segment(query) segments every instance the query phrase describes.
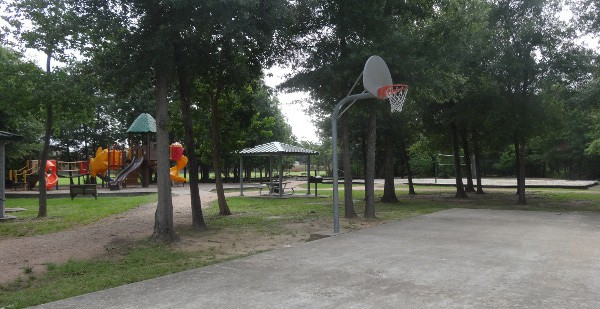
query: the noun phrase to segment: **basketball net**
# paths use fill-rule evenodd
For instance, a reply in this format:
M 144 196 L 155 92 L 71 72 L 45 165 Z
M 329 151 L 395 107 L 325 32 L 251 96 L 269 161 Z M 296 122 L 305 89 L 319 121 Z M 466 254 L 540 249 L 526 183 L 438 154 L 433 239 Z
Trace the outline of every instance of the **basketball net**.
M 380 99 L 389 99 L 391 108 L 391 112 L 401 112 L 405 101 L 408 90 L 408 86 L 403 84 L 394 84 L 379 88 L 378 95 Z

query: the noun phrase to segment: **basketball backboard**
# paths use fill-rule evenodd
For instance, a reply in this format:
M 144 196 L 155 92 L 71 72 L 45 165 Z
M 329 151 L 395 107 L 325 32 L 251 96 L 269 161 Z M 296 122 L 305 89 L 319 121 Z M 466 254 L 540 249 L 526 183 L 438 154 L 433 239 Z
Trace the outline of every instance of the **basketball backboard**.
M 366 90 L 374 96 L 381 99 L 385 99 L 380 97 L 379 98 L 378 90 L 382 87 L 394 84 L 393 83 L 389 69 L 386 63 L 381 57 L 375 55 L 372 56 L 366 61 L 363 72 L 363 85 Z

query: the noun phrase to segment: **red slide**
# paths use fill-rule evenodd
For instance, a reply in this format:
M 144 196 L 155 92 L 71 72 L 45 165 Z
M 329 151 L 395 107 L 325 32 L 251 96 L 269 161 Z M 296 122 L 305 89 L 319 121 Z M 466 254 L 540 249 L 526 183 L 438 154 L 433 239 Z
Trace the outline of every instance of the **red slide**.
M 58 181 L 58 176 L 56 172 L 56 165 L 55 160 L 48 160 L 46 163 L 46 189 L 49 190 L 56 186 Z

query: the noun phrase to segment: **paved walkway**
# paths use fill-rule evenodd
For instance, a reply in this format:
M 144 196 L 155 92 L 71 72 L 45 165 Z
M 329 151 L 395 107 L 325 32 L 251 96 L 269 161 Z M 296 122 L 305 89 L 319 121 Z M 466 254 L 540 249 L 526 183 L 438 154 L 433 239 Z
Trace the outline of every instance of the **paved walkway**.
M 112 191 L 107 187 L 97 187 L 98 197 L 107 196 L 122 196 L 141 195 L 155 193 L 157 192 L 156 184 L 152 184 L 146 188 L 139 186 L 133 186 Z M 32 197 L 38 197 L 40 193 L 36 190 L 27 191 L 25 190 L 17 190 L 7 189 L 5 194 L 7 198 Z M 69 192 L 69 186 L 63 185 L 57 190 L 47 190 L 47 196 L 53 198 L 66 197 L 70 197 Z M 182 185 L 180 184 L 171 188 L 173 195 L 189 195 L 189 184 Z M 216 187 L 214 183 L 199 183 L 199 192 L 212 192 Z M 226 183 L 223 185 L 225 190 L 239 190 L 239 183 Z M 245 183 L 244 186 L 246 189 L 263 187 L 258 183 Z
M 594 214 L 452 209 L 278 250 L 77 297 L 40 306 L 44 308 L 335 308 L 507 308 L 600 308 L 600 215 Z
M 538 179 L 528 178 L 525 185 L 529 188 L 557 188 L 586 189 L 599 184 L 598 181 L 586 180 Z M 152 185 L 146 189 L 139 186 L 134 186 L 114 191 L 109 190 L 108 187 L 98 187 L 98 196 L 121 196 L 145 194 L 157 192 L 156 185 Z M 511 188 L 516 188 L 516 179 L 506 178 L 482 178 L 482 184 L 484 187 Z M 413 181 L 415 185 L 442 186 L 455 186 L 455 179 L 414 178 Z M 38 197 L 38 190 L 28 191 L 7 189 L 5 193 L 7 198 L 30 197 Z M 63 185 L 57 190 L 50 190 L 46 192 L 49 197 L 69 197 L 69 186 Z M 182 195 L 189 194 L 189 189 L 188 184 L 171 187 L 174 195 Z M 215 183 L 199 183 L 199 190 L 209 192 L 215 188 Z M 244 182 L 244 189 L 259 188 L 265 185 L 255 182 Z M 230 190 L 239 190 L 239 183 L 225 183 L 224 188 Z M 405 185 L 409 182 L 407 179 L 395 178 L 395 185 Z M 375 179 L 376 186 L 382 188 L 384 183 L 384 179 Z M 291 180 L 296 185 L 305 184 L 305 181 Z M 466 178 L 462 181 L 466 184 Z M 311 193 L 314 188 L 312 184 Z M 356 180 L 360 182 L 363 180 Z
M 541 178 L 526 178 L 526 188 L 559 188 L 582 189 L 586 189 L 593 186 L 598 185 L 598 181 L 592 180 L 568 180 Z M 516 178 L 482 178 L 482 187 L 511 188 L 517 188 L 517 182 Z M 412 180 L 415 185 L 444 186 L 455 186 L 456 182 L 454 178 L 450 179 L 421 178 L 417 178 Z M 409 180 L 405 179 L 396 179 L 395 184 L 407 184 Z M 468 179 L 464 178 L 462 182 L 466 185 Z

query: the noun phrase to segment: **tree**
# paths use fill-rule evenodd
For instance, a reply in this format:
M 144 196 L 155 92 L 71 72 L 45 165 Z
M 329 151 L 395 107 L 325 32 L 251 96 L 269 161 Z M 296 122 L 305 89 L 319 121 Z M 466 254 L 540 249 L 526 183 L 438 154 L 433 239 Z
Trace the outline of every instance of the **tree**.
M 261 74 L 262 65 L 273 62 L 280 51 L 284 51 L 285 25 L 289 23 L 288 2 L 281 0 L 249 2 L 209 1 L 205 3 L 189 2 L 180 3 L 170 8 L 176 18 L 171 20 L 179 26 L 180 31 L 174 38 L 174 47 L 179 58 L 177 63 L 179 72 L 196 72 L 187 75 L 188 82 L 180 78 L 180 85 L 192 84 L 196 87 L 188 87 L 194 97 L 202 98 L 201 102 L 210 109 L 210 133 L 212 165 L 215 176 L 220 214 L 225 215 L 231 214 L 225 198 L 222 180 L 223 137 L 220 122 L 225 113 L 231 112 L 224 109 L 232 94 L 243 89 Z
M 174 37 L 172 45 L 178 88 L 180 107 L 184 131 L 186 148 L 188 149 L 188 164 L 190 172 L 189 177 L 189 183 L 192 218 L 192 228 L 198 230 L 206 230 L 207 227 L 203 217 L 199 193 L 198 178 L 199 171 L 198 166 L 198 158 L 196 150 L 196 143 L 194 137 L 194 125 L 192 117 L 193 93 L 193 81 L 190 76 L 190 63 L 194 57 L 189 54 L 189 35 L 186 35 L 186 28 L 191 27 L 186 21 L 193 20 L 192 15 L 200 13 L 193 7 L 182 5 L 173 9 L 178 9 L 177 15 L 181 16 L 177 19 L 178 23 L 174 25 L 181 29 L 178 36 Z
M 74 29 L 74 16 L 70 7 L 64 1 L 54 0 L 17 0 L 9 5 L 9 12 L 12 16 L 6 20 L 15 28 L 15 32 L 26 47 L 36 49 L 44 52 L 46 56 L 46 74 L 51 75 L 51 61 L 53 57 L 60 57 L 64 55 L 65 50 L 68 46 Z M 47 217 L 45 171 L 45 164 L 47 160 L 52 134 L 54 113 L 53 109 L 54 103 L 52 99 L 46 98 L 43 103 L 45 108 L 45 134 L 43 140 L 43 147 L 39 157 L 39 169 L 38 174 L 40 186 L 39 191 L 39 204 L 38 217 Z M 24 27 L 23 20 L 30 21 L 32 29 L 28 29 Z M 51 95 L 51 89 L 47 89 L 46 94 Z
M 426 128 L 430 133 L 434 133 L 439 136 L 441 140 L 450 140 L 454 159 L 454 164 L 456 188 L 456 197 L 461 198 L 467 197 L 462 180 L 459 131 L 467 129 L 467 121 L 470 115 L 463 112 L 471 107 L 465 104 L 464 95 L 471 78 L 478 78 L 470 72 L 484 62 L 479 54 L 480 50 L 484 50 L 485 34 L 486 8 L 483 1 L 469 1 L 458 0 L 445 2 L 439 5 L 437 10 L 425 21 L 421 30 L 428 39 L 423 41 L 419 46 L 428 61 L 418 74 L 424 90 L 416 96 Z M 434 77 L 431 72 L 436 72 Z
M 102 1 L 90 0 L 79 6 L 80 16 L 89 25 L 94 25 L 86 36 L 89 47 L 84 52 L 89 53 L 105 76 L 120 79 L 124 89 L 134 89 L 136 85 L 152 82 L 154 91 L 157 131 L 157 176 L 158 200 L 152 237 L 158 241 L 169 242 L 177 239 L 173 224 L 173 209 L 171 195 L 171 184 L 169 174 L 169 125 L 168 110 L 170 87 L 170 79 L 173 73 L 173 59 L 172 40 L 178 29 L 169 27 L 177 17 L 170 14 L 169 4 L 155 1 Z
M 298 29 L 299 44 L 307 58 L 298 59 L 296 64 L 300 69 L 282 86 L 289 89 L 309 91 L 313 100 L 313 110 L 324 120 L 321 125 L 325 134 L 329 133 L 330 119 L 326 116 L 330 115 L 336 103 L 347 95 L 368 57 L 374 54 L 382 54 L 385 49 L 391 54 L 391 49 L 387 42 L 390 20 L 394 19 L 399 10 L 400 2 L 392 1 L 375 3 L 360 1 L 344 1 L 334 0 L 324 1 L 305 0 L 297 2 L 297 10 L 302 27 Z M 352 201 L 350 151 L 351 136 L 350 138 L 351 118 L 355 118 L 356 112 L 349 110 L 342 116 L 341 127 L 342 157 L 345 187 L 345 217 L 355 217 Z M 369 164 L 375 164 L 374 160 L 368 160 Z M 374 170 L 374 166 L 369 166 L 369 170 Z M 373 130 L 377 126 L 370 126 Z
M 375 218 L 375 202 L 374 189 L 375 167 L 376 129 L 377 110 L 372 106 L 369 111 L 368 130 L 366 143 L 367 149 L 366 157 L 365 186 L 365 201 L 364 218 Z
M 18 143 L 7 143 L 7 168 L 20 169 L 24 165 L 23 158 L 39 150 L 39 142 L 38 137 L 43 134 L 43 124 L 39 121 L 38 92 L 35 90 L 41 88 L 43 72 L 34 64 L 23 60 L 20 54 L 8 48 L 0 47 L 0 131 L 6 131 L 20 135 L 25 138 Z
M 384 128 L 383 139 L 384 137 L 384 149 L 385 153 L 384 158 L 384 192 L 381 201 L 387 203 L 394 203 L 399 202 L 395 192 L 394 177 L 395 167 L 395 163 L 396 155 L 395 157 L 396 144 L 394 139 L 393 128 L 393 123 L 391 120 L 391 115 L 386 115 L 386 128 Z
M 551 1 L 510 1 L 501 0 L 493 2 L 493 8 L 490 15 L 491 24 L 496 28 L 493 40 L 496 44 L 497 56 L 494 66 L 495 76 L 501 85 L 501 92 L 510 106 L 512 121 L 511 129 L 513 133 L 517 171 L 518 189 L 518 204 L 526 204 L 525 185 L 527 140 L 535 134 L 540 119 L 534 115 L 541 110 L 539 92 L 545 75 L 549 72 L 553 62 L 557 59 L 556 52 L 560 53 L 565 51 L 564 45 L 572 40 L 573 30 L 555 18 L 561 9 L 558 3 Z
M 341 126 L 341 130 L 342 163 L 344 175 L 344 218 L 356 218 L 357 216 L 354 206 L 353 199 L 352 186 L 353 178 L 352 173 L 352 169 L 350 143 L 350 134 L 349 129 L 350 123 L 349 114 L 345 114 L 347 115 L 342 117 Z M 333 145 L 336 147 L 338 145 Z
M 574 11 L 579 18 L 580 24 L 584 30 L 597 34 L 600 30 L 600 0 L 582 0 L 580 1 L 572 2 Z

